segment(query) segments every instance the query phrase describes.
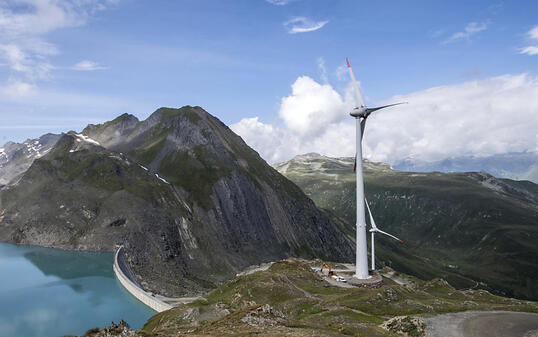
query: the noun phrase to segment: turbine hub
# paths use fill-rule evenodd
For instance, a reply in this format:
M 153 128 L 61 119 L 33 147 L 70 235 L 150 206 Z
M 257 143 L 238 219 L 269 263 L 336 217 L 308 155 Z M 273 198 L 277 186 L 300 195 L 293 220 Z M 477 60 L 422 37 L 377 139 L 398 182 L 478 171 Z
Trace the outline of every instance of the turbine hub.
M 367 109 L 364 107 L 359 107 L 361 108 L 355 107 L 350 114 L 352 117 L 359 118 L 359 117 L 366 118 L 367 116 Z

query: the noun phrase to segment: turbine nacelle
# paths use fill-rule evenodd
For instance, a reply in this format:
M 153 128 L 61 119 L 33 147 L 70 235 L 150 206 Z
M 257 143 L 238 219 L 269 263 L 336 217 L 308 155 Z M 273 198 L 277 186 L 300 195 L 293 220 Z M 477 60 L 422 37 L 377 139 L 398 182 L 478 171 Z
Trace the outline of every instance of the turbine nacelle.
M 366 119 L 372 112 L 385 108 L 401 104 L 406 104 L 407 102 L 396 103 L 374 108 L 367 108 L 364 101 L 363 97 L 358 84 L 353 73 L 349 60 L 346 57 L 346 61 L 349 72 L 351 78 L 355 96 L 356 103 L 357 105 L 350 114 L 353 117 L 358 118 L 362 118 Z
M 367 118 L 368 116 L 371 112 L 368 112 L 368 109 L 364 107 L 360 107 L 362 108 L 354 108 L 350 114 L 352 117 L 359 118 Z
M 406 104 L 409 102 L 398 102 L 400 103 L 395 103 L 383 106 L 372 108 L 362 107 L 358 108 L 354 108 L 350 114 L 352 116 L 356 118 L 367 118 L 372 112 L 389 107 L 397 105 Z

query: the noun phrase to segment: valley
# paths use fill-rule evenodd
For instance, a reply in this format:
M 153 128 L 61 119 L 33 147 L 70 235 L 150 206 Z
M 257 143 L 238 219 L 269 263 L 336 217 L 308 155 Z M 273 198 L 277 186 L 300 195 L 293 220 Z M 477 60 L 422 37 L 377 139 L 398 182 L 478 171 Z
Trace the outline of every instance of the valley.
M 456 173 L 440 173 L 406 172 L 395 170 L 386 164 L 366 161 L 364 165 L 366 195 L 378 227 L 403 239 L 404 245 L 380 235 L 376 243 L 376 256 L 380 267 L 387 265 L 399 271 L 425 279 L 441 277 L 460 289 L 487 289 L 500 295 L 536 300 L 538 296 L 538 266 L 536 261 L 538 236 L 538 185 L 530 182 L 496 178 L 482 172 Z M 354 240 L 355 216 L 355 177 L 353 171 L 353 158 L 333 158 L 312 154 L 306 154 L 274 166 L 277 170 L 301 187 L 317 206 L 325 210 L 350 238 Z

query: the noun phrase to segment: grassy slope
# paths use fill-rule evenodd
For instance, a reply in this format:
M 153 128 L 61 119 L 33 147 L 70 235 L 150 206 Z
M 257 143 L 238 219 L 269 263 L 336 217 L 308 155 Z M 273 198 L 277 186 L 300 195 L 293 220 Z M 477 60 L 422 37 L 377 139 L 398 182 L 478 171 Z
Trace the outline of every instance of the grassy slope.
M 458 288 L 465 288 L 479 286 L 503 295 L 534 299 L 538 298 L 538 265 L 536 261 L 538 233 L 536 225 L 537 207 L 525 195 L 513 189 L 508 193 L 495 191 L 496 187 L 491 185 L 490 177 L 481 174 L 455 173 L 451 174 L 433 173 L 415 173 L 395 171 L 386 166 L 368 163 L 365 166 L 365 188 L 378 226 L 402 238 L 406 242 L 403 246 L 383 237 L 377 236 L 377 261 L 380 265 L 387 264 L 400 271 L 424 278 L 443 277 Z M 333 219 L 353 238 L 354 234 L 355 202 L 355 179 L 350 158 L 340 161 L 328 161 L 322 158 L 308 158 L 308 163 L 292 160 L 284 174 L 302 188 L 315 202 L 317 206 L 326 209 Z M 506 185 L 528 190 L 536 196 L 538 186 L 527 182 L 517 182 L 505 180 Z
M 410 284 L 406 286 L 397 285 L 389 280 L 384 281 L 388 284 L 376 289 L 346 288 L 334 287 L 324 281 L 302 260 L 286 260 L 274 264 L 267 270 L 233 278 L 200 300 L 153 316 L 143 327 L 142 335 L 168 336 L 187 335 L 246 335 L 255 334 L 281 336 L 285 335 L 298 336 L 397 336 L 378 327 L 380 323 L 393 316 L 400 315 L 429 315 L 467 310 L 505 310 L 538 312 L 538 307 L 536 303 L 498 297 L 482 290 L 457 291 L 442 280 L 423 281 L 412 278 Z M 258 324 L 247 324 L 247 316 L 253 309 L 265 304 L 271 305 L 271 311 L 263 316 L 266 320 Z

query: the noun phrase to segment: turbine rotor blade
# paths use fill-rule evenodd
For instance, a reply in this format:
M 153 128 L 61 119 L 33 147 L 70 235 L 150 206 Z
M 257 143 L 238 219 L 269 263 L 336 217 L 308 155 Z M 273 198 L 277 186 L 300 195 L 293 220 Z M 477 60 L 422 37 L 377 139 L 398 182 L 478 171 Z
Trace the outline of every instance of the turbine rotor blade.
M 361 142 L 363 137 L 364 137 L 364 133 L 366 121 L 366 117 L 365 119 L 364 117 L 360 123 L 361 129 Z
M 382 234 L 386 235 L 400 242 L 401 243 L 403 243 L 403 240 L 400 239 L 395 236 L 380 230 L 376 228 L 376 230 L 375 231 Z
M 370 218 L 371 223 L 372 225 L 372 229 L 369 231 L 375 233 L 377 232 L 388 236 L 402 243 L 403 243 L 403 241 L 395 236 L 385 232 L 378 229 L 373 218 L 370 208 L 367 201 L 366 197 L 364 197 L 367 208 Z
M 396 103 L 383 106 L 379 107 L 371 108 L 367 108 L 366 110 L 366 114 L 368 115 L 373 112 L 378 110 L 393 106 L 398 105 L 404 104 L 408 104 L 408 102 L 398 102 L 400 103 Z
M 376 231 L 378 230 L 373 217 L 369 206 L 367 201 L 366 197 L 364 197 L 367 208 L 369 215 L 371 223 L 372 228 L 375 232 Z
M 353 85 L 356 98 L 357 107 L 360 108 L 365 107 L 364 101 L 357 82 L 354 75 L 348 59 L 346 58 L 347 65 Z

